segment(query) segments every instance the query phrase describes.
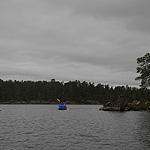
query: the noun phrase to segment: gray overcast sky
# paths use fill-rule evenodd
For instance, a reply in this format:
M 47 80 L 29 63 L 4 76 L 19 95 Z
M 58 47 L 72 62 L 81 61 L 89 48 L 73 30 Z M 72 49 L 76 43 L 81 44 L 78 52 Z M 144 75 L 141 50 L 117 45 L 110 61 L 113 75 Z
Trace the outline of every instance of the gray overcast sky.
M 0 78 L 4 80 L 47 80 L 55 79 L 61 81 L 72 81 L 77 80 L 98 83 L 113 85 L 121 85 L 138 86 L 141 82 L 135 81 L 135 77 L 137 77 L 136 69 L 137 65 L 136 59 L 146 54 L 150 48 L 150 0 L 0 0 Z

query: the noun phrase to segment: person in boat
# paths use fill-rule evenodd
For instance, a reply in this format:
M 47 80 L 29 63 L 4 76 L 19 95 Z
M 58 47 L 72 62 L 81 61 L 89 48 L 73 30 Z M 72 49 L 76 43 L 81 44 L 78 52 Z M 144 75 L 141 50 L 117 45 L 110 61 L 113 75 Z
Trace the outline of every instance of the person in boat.
M 63 102 L 61 102 L 61 105 L 65 105 L 65 103 Z

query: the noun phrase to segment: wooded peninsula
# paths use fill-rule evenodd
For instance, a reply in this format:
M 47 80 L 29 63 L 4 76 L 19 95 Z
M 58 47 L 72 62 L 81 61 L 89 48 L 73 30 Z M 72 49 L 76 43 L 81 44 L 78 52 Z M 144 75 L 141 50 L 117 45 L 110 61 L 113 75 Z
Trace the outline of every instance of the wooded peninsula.
M 108 102 L 109 101 L 115 101 L 120 97 L 125 100 L 131 103 L 134 101 L 139 101 L 145 103 L 143 102 L 149 101 L 150 95 L 150 90 L 145 88 L 140 88 L 125 86 L 121 86 L 111 87 L 113 86 L 99 84 L 95 85 L 94 83 L 88 82 L 85 81 L 81 82 L 77 80 L 73 81 L 65 82 L 56 81 L 55 79 L 48 81 L 11 81 L 13 80 L 4 81 L 0 79 L 0 103 L 3 104 L 58 104 L 57 97 L 68 104 L 104 104 Z

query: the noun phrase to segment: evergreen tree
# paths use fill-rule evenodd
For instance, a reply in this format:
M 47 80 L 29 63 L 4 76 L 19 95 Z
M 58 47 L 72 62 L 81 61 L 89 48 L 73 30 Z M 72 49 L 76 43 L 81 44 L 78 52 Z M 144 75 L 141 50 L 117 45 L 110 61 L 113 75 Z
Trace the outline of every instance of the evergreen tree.
M 28 103 L 35 102 L 46 102 L 51 103 L 56 102 L 57 97 L 63 101 L 69 101 L 73 103 L 84 104 L 92 102 L 100 103 L 101 104 L 105 103 L 109 101 L 115 101 L 119 98 L 117 97 L 122 97 L 129 102 L 131 102 L 135 100 L 138 100 L 142 102 L 149 100 L 150 94 L 150 90 L 145 88 L 137 89 L 139 88 L 132 88 L 128 86 L 124 87 L 125 86 L 118 86 L 114 88 L 109 86 L 110 85 L 105 85 L 99 84 L 95 86 L 94 83 L 84 81 L 82 82 L 75 80 L 77 81 L 70 81 L 65 83 L 56 81 L 53 79 L 50 81 L 35 81 L 37 82 L 29 81 L 14 81 L 10 80 L 6 81 L 0 80 L 0 102 L 3 103 L 9 103 L 24 102 Z
M 140 73 L 141 75 L 137 77 L 136 76 L 136 80 L 141 80 L 141 85 L 139 86 L 146 88 L 144 87 L 149 87 L 150 85 L 150 53 L 148 53 L 143 56 L 144 57 L 137 58 L 138 67 L 137 68 L 137 73 Z

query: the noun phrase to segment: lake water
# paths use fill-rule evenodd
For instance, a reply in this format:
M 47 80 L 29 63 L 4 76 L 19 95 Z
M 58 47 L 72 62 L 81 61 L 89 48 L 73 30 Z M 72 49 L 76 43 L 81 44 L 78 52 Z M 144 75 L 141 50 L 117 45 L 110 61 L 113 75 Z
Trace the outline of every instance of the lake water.
M 0 105 L 1 110 L 0 113 L 0 150 L 67 150 L 132 150 L 150 150 L 150 112 L 131 111 L 125 112 L 121 112 L 99 111 L 100 105 L 68 105 L 70 110 L 62 111 L 58 110 L 58 105 Z

